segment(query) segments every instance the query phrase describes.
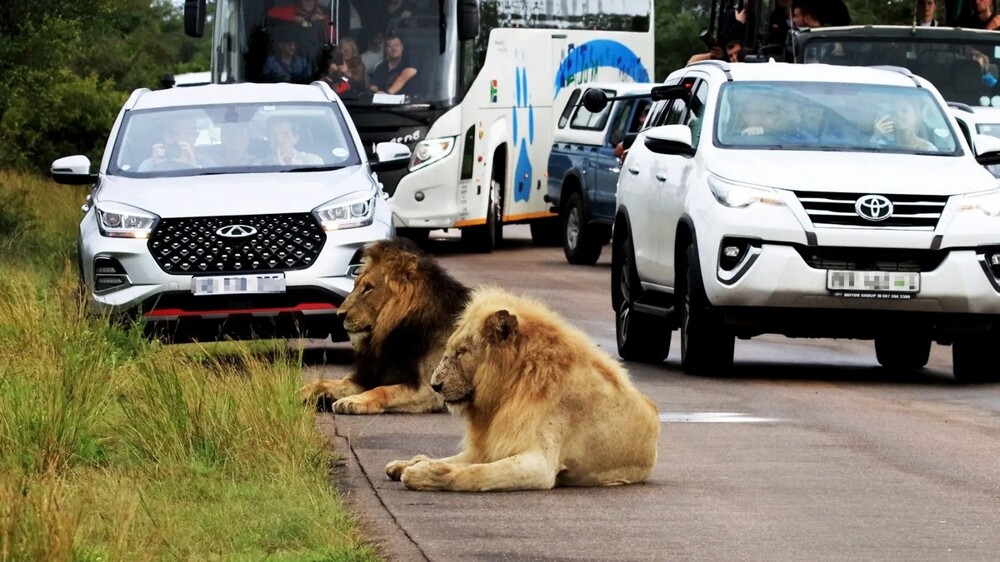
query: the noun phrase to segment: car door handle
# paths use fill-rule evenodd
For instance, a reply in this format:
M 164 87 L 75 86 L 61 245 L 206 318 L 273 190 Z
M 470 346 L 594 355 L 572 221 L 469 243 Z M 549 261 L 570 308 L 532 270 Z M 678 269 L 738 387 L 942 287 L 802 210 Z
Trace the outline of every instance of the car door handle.
M 658 181 L 660 182 L 664 182 L 668 179 L 667 178 L 666 174 L 661 173 L 657 173 L 655 176 Z
M 633 167 L 628 168 L 628 172 L 633 175 L 637 175 L 641 172 L 637 166 L 633 166 Z
M 620 173 L 621 169 L 620 166 L 609 167 L 608 170 L 610 172 L 616 174 Z

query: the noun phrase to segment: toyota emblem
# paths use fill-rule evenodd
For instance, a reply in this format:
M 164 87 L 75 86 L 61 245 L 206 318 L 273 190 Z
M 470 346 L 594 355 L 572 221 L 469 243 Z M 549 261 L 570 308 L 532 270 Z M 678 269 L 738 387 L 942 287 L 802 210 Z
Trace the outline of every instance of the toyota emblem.
M 855 210 L 859 216 L 869 221 L 876 222 L 882 221 L 890 217 L 893 212 L 893 204 L 888 198 L 880 195 L 866 195 L 859 198 L 855 204 Z
M 240 238 L 250 236 L 257 233 L 257 229 L 251 226 L 239 224 L 234 224 L 221 227 L 215 232 L 221 236 L 231 238 Z

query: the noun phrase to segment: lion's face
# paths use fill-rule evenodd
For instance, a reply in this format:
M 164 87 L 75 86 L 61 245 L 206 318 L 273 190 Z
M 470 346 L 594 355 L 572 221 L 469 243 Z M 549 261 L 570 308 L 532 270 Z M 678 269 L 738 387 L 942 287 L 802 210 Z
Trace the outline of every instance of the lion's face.
M 384 277 L 378 269 L 367 263 L 355 283 L 355 287 L 342 304 L 340 310 L 344 326 L 352 344 L 356 348 L 368 340 L 376 326 L 380 310 L 387 306 L 392 299 L 392 292 L 388 284 L 384 282 Z
M 431 385 L 434 390 L 441 394 L 450 411 L 460 411 L 475 403 L 476 395 L 476 374 L 480 365 L 489 360 L 489 351 L 503 344 L 517 332 L 517 317 L 504 310 L 499 310 L 489 315 L 485 320 L 465 317 L 458 325 L 449 340 L 442 358 L 431 377 Z

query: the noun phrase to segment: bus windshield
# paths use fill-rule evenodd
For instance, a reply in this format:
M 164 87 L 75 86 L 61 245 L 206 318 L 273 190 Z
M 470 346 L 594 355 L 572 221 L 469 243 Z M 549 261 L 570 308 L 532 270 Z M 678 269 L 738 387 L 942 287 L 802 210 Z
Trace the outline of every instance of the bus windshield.
M 402 1 L 391 11 L 384 2 L 364 2 L 301 0 L 230 0 L 220 2 L 218 17 L 227 17 L 229 34 L 239 39 L 215 42 L 235 51 L 224 57 L 232 63 L 223 66 L 219 81 L 283 82 L 308 83 L 317 80 L 325 81 L 347 104 L 436 104 L 456 98 L 457 80 L 454 73 L 456 52 L 452 3 Z

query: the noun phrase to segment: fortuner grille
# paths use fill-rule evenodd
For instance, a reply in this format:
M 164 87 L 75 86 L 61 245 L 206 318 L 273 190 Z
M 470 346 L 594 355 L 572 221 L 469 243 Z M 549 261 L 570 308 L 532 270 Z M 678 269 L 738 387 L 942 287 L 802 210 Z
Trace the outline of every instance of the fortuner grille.
M 173 219 L 162 219 L 150 238 L 148 245 L 150 252 L 160 267 L 168 273 L 182 274 L 211 273 L 235 273 L 253 271 L 286 271 L 310 267 L 319 254 L 325 241 L 324 233 L 311 214 L 281 214 L 222 217 L 204 217 Z M 250 233 L 244 236 L 228 237 L 220 234 L 220 230 L 238 225 L 249 228 L 238 229 L 228 228 L 230 234 Z
M 888 272 L 893 271 L 929 272 L 936 269 L 949 253 L 945 250 L 868 248 L 854 247 L 816 247 L 796 246 L 796 250 L 810 267 L 822 270 L 884 271 Z
M 884 228 L 934 231 L 949 196 L 919 195 L 883 195 L 892 202 L 893 212 L 889 218 L 876 222 L 861 217 L 855 209 L 855 203 L 867 193 L 848 193 L 796 191 L 796 195 L 815 226 L 823 228 Z

